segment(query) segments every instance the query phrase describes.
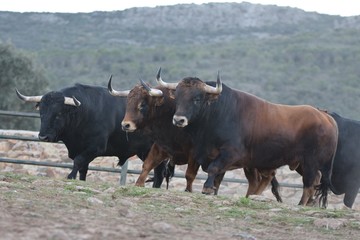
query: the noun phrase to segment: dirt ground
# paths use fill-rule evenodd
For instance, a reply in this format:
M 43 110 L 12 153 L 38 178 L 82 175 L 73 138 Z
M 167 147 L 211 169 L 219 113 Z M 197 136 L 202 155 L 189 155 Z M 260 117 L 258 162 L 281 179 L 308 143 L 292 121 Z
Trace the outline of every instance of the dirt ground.
M 119 174 L 105 172 L 89 171 L 86 183 L 76 180 L 70 181 L 64 179 L 70 170 L 66 169 L 18 164 L 0 163 L 0 239 L 52 239 L 56 240 L 71 239 L 159 239 L 167 238 L 176 239 L 330 239 L 360 239 L 360 197 L 358 196 L 354 205 L 354 210 L 344 209 L 341 196 L 329 195 L 329 208 L 326 210 L 315 207 L 297 207 L 302 191 L 299 189 L 282 187 L 280 192 L 285 203 L 278 204 L 268 188 L 261 196 L 248 199 L 243 198 L 248 186 L 244 184 L 225 182 L 220 185 L 219 196 L 207 196 L 200 194 L 203 180 L 194 180 L 194 193 L 184 193 L 185 178 L 173 178 L 168 189 L 150 189 L 151 183 L 146 184 L 146 188 L 133 187 L 138 175 L 128 173 L 126 187 L 119 186 Z M 67 149 L 61 144 L 56 144 L 11 140 L 0 140 L 0 157 L 68 163 L 73 163 L 67 156 Z M 301 178 L 294 172 L 290 172 L 287 167 L 278 170 L 277 176 L 280 182 L 301 184 Z M 117 168 L 116 158 L 97 158 L 90 165 L 112 168 Z M 225 177 L 244 179 L 243 173 L 241 169 L 227 172 Z M 2 131 L 2 134 L 36 136 L 36 132 L 20 132 Z M 132 159 L 129 163 L 129 169 L 141 169 L 141 160 Z M 176 173 L 184 173 L 186 166 L 176 166 Z
M 266 198 L 255 199 L 237 198 L 225 196 L 208 196 L 197 193 L 188 193 L 176 190 L 141 188 L 130 186 L 122 187 L 115 183 L 101 182 L 97 183 L 74 180 L 66 180 L 20 174 L 6 173 L 0 173 L 0 239 L 52 239 L 56 240 L 81 239 L 256 239 L 352 239 L 360 239 L 360 212 L 352 210 L 326 210 L 318 208 L 304 207 L 278 203 Z

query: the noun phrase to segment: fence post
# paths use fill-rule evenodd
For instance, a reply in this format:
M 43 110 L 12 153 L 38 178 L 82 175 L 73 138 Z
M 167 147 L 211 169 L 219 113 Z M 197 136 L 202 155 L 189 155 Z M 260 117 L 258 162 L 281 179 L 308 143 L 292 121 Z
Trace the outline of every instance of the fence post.
M 126 180 L 128 168 L 128 160 L 126 160 L 126 161 L 121 168 L 120 179 L 120 185 L 124 185 L 126 184 Z

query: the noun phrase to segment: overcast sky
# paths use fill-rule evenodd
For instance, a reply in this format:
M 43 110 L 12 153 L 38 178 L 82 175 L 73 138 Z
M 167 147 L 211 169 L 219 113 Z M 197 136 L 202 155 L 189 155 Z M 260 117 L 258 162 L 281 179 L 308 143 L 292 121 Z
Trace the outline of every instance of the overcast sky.
M 161 1 L 157 0 L 136 1 L 120 0 L 60 0 L 62 1 L 54 0 L 0 0 L 0 11 L 31 12 L 81 12 L 104 11 L 124 10 L 125 9 L 135 7 L 153 7 L 161 5 L 172 5 L 182 3 L 194 3 L 198 4 L 210 2 L 241 2 L 243 1 L 219 0 L 215 1 L 185 0 L 165 0 Z M 246 2 L 284 6 L 296 7 L 308 11 L 313 11 L 326 14 L 346 16 L 351 16 L 360 15 L 360 0 L 247 0 Z

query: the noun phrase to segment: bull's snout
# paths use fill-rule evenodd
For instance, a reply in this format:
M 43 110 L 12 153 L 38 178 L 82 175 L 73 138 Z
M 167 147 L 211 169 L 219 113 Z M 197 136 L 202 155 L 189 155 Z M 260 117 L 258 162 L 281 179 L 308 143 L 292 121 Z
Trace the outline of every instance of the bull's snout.
M 136 130 L 136 127 L 134 123 L 132 122 L 126 121 L 122 121 L 121 126 L 122 124 L 122 128 L 124 131 L 131 132 Z
M 178 127 L 184 127 L 188 125 L 188 121 L 186 117 L 182 116 L 174 115 L 173 120 L 173 125 L 177 126 Z
M 39 134 L 38 136 L 39 140 L 44 141 L 49 141 L 49 137 L 46 135 L 41 135 Z

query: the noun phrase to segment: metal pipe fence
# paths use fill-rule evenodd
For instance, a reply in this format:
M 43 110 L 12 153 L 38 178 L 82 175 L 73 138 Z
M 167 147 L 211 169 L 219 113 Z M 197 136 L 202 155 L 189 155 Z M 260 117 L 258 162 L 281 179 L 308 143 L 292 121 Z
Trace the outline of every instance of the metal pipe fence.
M 26 160 L 18 159 L 4 158 L 0 157 L 0 162 L 16 164 L 32 165 L 39 166 L 51 167 L 62 168 L 67 168 L 71 169 L 73 165 L 66 163 L 56 163 L 48 161 L 44 161 Z M 126 185 L 126 174 L 140 174 L 142 171 L 128 169 L 128 160 L 126 163 L 120 168 L 115 168 L 95 167 L 89 166 L 89 170 L 105 172 L 120 173 L 120 185 Z M 35 118 L 39 118 L 39 114 L 35 113 L 18 112 L 12 111 L 8 111 L 0 110 L 0 116 L 28 117 Z M 4 135 L 0 134 L 0 139 L 7 139 L 25 141 L 29 141 L 40 142 L 39 138 L 21 136 L 11 135 Z M 246 184 L 249 182 L 245 179 L 227 178 L 225 177 L 222 182 L 230 182 L 235 183 Z M 303 188 L 302 184 L 296 184 L 280 182 L 279 184 L 281 187 L 298 188 Z M 202 180 L 206 180 L 207 176 L 202 174 L 198 174 L 195 179 Z M 173 177 L 180 178 L 185 178 L 185 175 L 183 174 L 174 173 Z M 154 175 L 151 172 L 150 175 Z M 57 143 L 62 143 L 61 141 Z

